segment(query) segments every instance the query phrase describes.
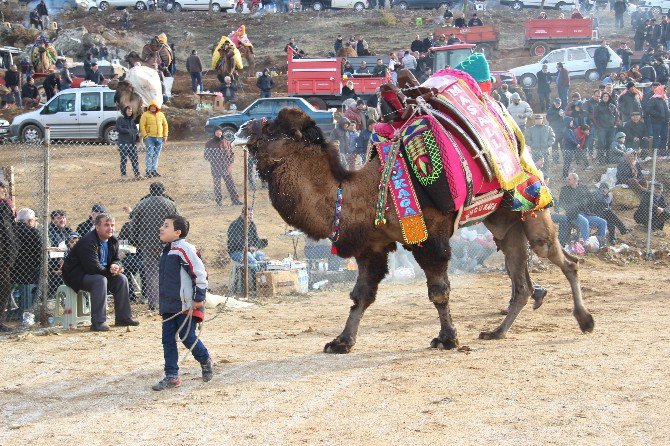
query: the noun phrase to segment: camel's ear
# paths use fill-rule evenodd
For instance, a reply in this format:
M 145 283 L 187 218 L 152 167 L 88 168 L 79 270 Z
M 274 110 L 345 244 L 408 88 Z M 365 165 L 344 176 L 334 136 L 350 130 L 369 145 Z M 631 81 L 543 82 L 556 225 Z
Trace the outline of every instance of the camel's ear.
M 302 133 L 297 129 L 292 129 L 290 130 L 290 134 L 289 136 L 295 139 L 302 139 Z

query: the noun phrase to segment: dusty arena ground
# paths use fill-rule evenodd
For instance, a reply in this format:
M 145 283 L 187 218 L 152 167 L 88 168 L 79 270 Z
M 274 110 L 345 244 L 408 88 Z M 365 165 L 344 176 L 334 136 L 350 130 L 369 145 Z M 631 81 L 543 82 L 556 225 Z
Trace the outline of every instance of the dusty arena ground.
M 667 412 L 669 405 L 670 347 L 667 267 L 653 264 L 619 267 L 589 259 L 582 269 L 586 302 L 597 320 L 594 334 L 582 335 L 570 313 L 567 284 L 552 269 L 534 276 L 551 290 L 541 310 L 525 309 L 505 341 L 478 341 L 478 332 L 500 322 L 499 309 L 505 305 L 510 286 L 502 272 L 453 279 L 453 313 L 465 351 L 435 351 L 426 347 L 438 331 L 437 315 L 425 296 L 423 285 L 383 286 L 378 300 L 367 313 L 354 352 L 343 356 L 322 354 L 321 347 L 340 332 L 350 303 L 345 292 L 326 292 L 259 305 L 249 310 L 228 310 L 206 325 L 203 337 L 217 364 L 213 382 L 202 384 L 198 365 L 190 358 L 182 366 L 184 382 L 180 389 L 156 393 L 149 386 L 161 378 L 162 358 L 158 316 L 142 316 L 142 326 L 130 331 L 117 328 L 103 335 L 80 330 L 55 336 L 16 335 L 0 340 L 3 355 L 0 390 L 0 445 L 30 444 L 263 445 L 424 445 L 447 444 L 562 445 L 662 445 L 670 442 Z

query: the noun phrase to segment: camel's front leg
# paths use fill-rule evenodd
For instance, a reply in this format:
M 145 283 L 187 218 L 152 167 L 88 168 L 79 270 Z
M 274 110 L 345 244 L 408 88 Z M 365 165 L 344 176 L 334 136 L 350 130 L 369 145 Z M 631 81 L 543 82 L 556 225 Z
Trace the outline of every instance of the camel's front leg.
M 526 305 L 529 297 L 533 291 L 533 287 L 528 270 L 527 264 L 528 258 L 528 242 L 525 236 L 520 221 L 511 227 L 502 239 L 498 240 L 498 246 L 503 251 L 510 278 L 512 282 L 512 297 L 508 308 L 508 312 L 505 318 L 499 326 L 495 330 L 481 332 L 479 337 L 486 340 L 495 339 L 502 339 L 511 326 L 523 307 Z
M 422 247 L 413 248 L 412 253 L 419 264 L 426 274 L 429 299 L 437 309 L 440 321 L 440 331 L 437 337 L 431 341 L 431 348 L 450 349 L 457 348 L 459 344 L 457 333 L 451 318 L 449 304 L 450 286 L 447 273 L 450 251 L 448 237 L 444 236 L 436 239 L 430 239 L 424 243 Z
M 388 251 L 381 252 L 368 252 L 356 258 L 359 272 L 355 286 L 350 295 L 351 299 L 355 302 L 351 309 L 344 330 L 337 338 L 325 345 L 324 352 L 329 353 L 348 353 L 355 344 L 358 330 L 361 319 L 366 309 L 374 302 L 378 288 L 379 283 L 386 275 L 388 271 L 387 261 Z

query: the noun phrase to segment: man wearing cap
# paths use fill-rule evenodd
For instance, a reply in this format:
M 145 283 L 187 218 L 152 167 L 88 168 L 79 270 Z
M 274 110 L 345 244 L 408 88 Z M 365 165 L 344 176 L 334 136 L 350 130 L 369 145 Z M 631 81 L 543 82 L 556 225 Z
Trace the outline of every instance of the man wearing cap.
M 537 113 L 534 118 L 534 125 L 528 129 L 525 136 L 527 145 L 531 148 L 531 154 L 534 160 L 540 157 L 548 158 L 550 149 L 554 145 L 556 138 L 553 128 L 543 122 L 543 116 Z
M 550 100 L 551 90 L 550 86 L 551 78 L 551 73 L 549 73 L 547 64 L 543 64 L 541 70 L 536 73 L 537 83 L 537 89 L 541 112 L 546 112 L 550 106 Z
M 524 101 L 522 101 L 518 92 L 514 92 L 510 97 L 511 101 L 507 109 L 510 114 L 514 120 L 521 130 L 521 131 L 525 131 L 527 119 L 531 117 L 533 113 L 532 109 L 528 103 Z
M 93 229 L 94 225 L 95 218 L 101 213 L 107 212 L 106 208 L 101 204 L 97 203 L 92 206 L 90 215 L 88 219 L 78 225 L 76 232 L 82 236 L 84 235 Z
M 67 224 L 67 218 L 65 210 L 54 210 L 51 214 L 51 221 L 48 228 L 49 244 L 50 247 L 65 247 L 69 236 L 73 231 Z M 54 295 L 58 287 L 63 283 L 61 274 L 62 258 L 55 257 L 53 258 L 49 257 L 49 264 L 48 278 L 49 286 L 49 296 Z
M 652 213 L 651 224 L 652 230 L 661 231 L 663 230 L 665 222 L 670 218 L 670 212 L 668 209 L 666 201 L 662 195 L 663 191 L 663 183 L 657 182 L 652 185 L 653 195 L 651 206 L 652 206 Z M 649 219 L 650 195 L 652 192 L 646 191 L 641 195 L 639 207 L 634 214 L 635 221 L 639 224 L 648 225 Z
M 86 234 L 72 247 L 63 264 L 62 273 L 64 282 L 75 291 L 85 290 L 91 294 L 91 331 L 108 331 L 109 327 L 106 323 L 106 315 L 107 293 L 111 293 L 114 297 L 115 319 L 115 326 L 137 326 L 140 322 L 133 320 L 130 306 L 128 280 L 124 274 L 118 251 L 119 247 L 118 241 L 114 236 L 115 222 L 114 217 L 106 213 L 99 213 L 94 220 L 94 229 Z
M 132 223 L 131 227 L 132 239 L 141 256 L 145 271 L 146 285 L 143 283 L 143 293 L 147 297 L 149 309 L 156 309 L 158 305 L 158 276 L 159 262 L 162 248 L 159 236 L 159 230 L 167 216 L 179 214 L 174 202 L 164 194 L 165 190 L 163 182 L 155 182 L 150 185 L 150 194 L 140 200 L 130 215 Z
M 367 64 L 365 60 L 363 60 L 362 62 L 361 60 L 359 67 L 356 69 L 354 74 L 370 74 L 369 67 L 368 69 Z

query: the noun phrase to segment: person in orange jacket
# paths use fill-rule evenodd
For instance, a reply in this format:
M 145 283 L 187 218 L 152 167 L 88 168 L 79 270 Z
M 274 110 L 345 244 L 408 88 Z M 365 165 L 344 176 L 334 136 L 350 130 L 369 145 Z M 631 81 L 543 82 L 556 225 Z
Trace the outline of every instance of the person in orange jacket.
M 167 141 L 168 135 L 168 124 L 165 116 L 161 111 L 156 101 L 152 100 L 147 111 L 142 114 L 140 121 L 140 133 L 146 148 L 146 177 L 157 177 L 161 176 L 157 171 L 158 159 L 163 146 Z

